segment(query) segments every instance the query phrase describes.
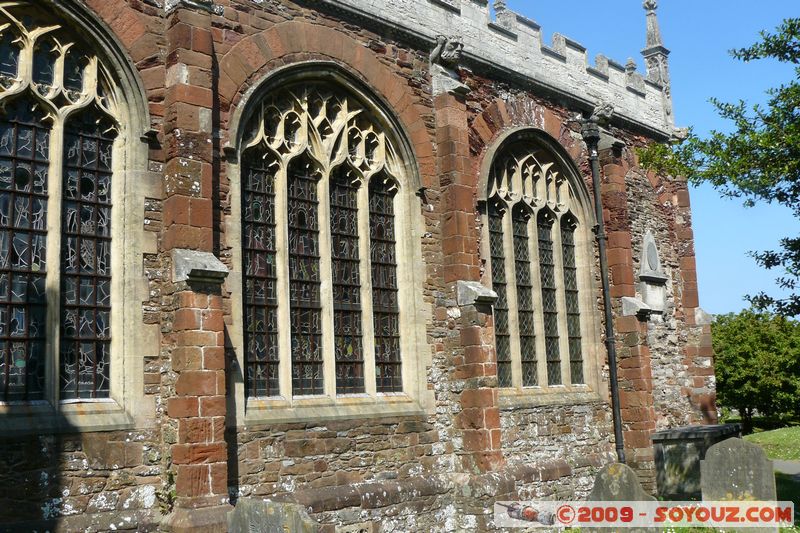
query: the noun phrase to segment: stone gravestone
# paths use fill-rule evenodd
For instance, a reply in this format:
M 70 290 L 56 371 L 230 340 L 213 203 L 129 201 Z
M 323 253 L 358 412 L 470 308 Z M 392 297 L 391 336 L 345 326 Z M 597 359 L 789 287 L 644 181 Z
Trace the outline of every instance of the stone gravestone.
M 634 470 L 624 464 L 616 463 L 604 466 L 597 475 L 593 488 L 586 501 L 655 501 L 654 497 L 644 491 Z M 624 530 L 631 533 L 640 532 L 659 532 L 660 528 L 633 528 Z M 610 531 L 610 528 L 581 528 L 586 532 L 599 532 Z
M 775 501 L 777 497 L 773 465 L 761 447 L 737 438 L 731 438 L 716 444 L 707 450 L 705 458 L 701 463 L 701 488 L 704 501 L 757 500 L 762 501 Z
M 319 533 L 319 525 L 310 518 L 302 506 L 294 504 L 278 503 L 249 498 L 241 498 L 237 501 L 235 509 L 228 513 L 228 533 Z
M 775 478 L 772 461 L 769 460 L 761 447 L 738 438 L 731 438 L 713 445 L 706 453 L 705 459 L 701 461 L 701 481 L 702 497 L 704 501 L 734 501 L 739 500 L 762 501 L 777 501 Z M 752 533 L 772 531 L 777 531 L 777 528 L 749 528 L 740 530 Z

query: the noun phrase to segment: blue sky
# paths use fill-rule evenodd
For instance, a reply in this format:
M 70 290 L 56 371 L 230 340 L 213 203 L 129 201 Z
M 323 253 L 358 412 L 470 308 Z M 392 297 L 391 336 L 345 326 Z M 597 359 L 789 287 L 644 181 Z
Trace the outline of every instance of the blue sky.
M 789 65 L 763 61 L 746 64 L 730 58 L 728 49 L 747 46 L 758 40 L 758 32 L 763 29 L 773 30 L 785 17 L 800 15 L 798 0 L 715 0 L 660 0 L 658 12 L 665 46 L 671 50 L 670 63 L 675 114 L 678 126 L 692 126 L 701 134 L 711 129 L 726 130 L 726 124 L 717 117 L 707 100 L 713 95 L 725 101 L 765 102 L 764 90 L 791 79 L 793 71 Z M 692 189 L 693 225 L 695 235 L 701 305 L 710 313 L 734 312 L 748 306 L 743 295 L 764 291 L 780 294 L 773 281 L 780 272 L 763 270 L 747 255 L 747 251 L 777 248 L 780 237 L 800 234 L 800 224 L 786 208 L 762 205 L 754 208 L 743 208 L 739 200 L 721 199 L 712 188 Z M 590 59 L 600 52 L 623 64 L 632 56 L 643 70 L 641 52 L 645 42 L 645 13 L 640 0 L 560 0 L 556 2 L 525 0 L 508 0 L 509 7 L 538 22 L 542 27 L 545 42 L 549 43 L 552 32 L 559 32 L 587 46 Z

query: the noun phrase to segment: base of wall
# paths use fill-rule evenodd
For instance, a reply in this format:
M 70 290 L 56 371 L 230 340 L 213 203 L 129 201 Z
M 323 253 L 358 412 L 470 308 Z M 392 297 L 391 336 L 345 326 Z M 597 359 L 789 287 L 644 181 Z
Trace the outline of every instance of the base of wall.
M 162 531 L 168 531 L 174 533 L 225 533 L 228 531 L 227 522 L 227 513 L 233 509 L 231 505 L 221 505 L 219 506 L 198 509 L 184 508 L 177 508 L 166 518 L 162 524 Z
M 143 510 L 116 511 L 69 516 L 51 520 L 29 521 L 12 523 L 0 525 L 0 532 L 17 532 L 48 531 L 52 533 L 69 533 L 77 531 L 123 531 L 152 532 L 158 531 L 161 523 L 164 518 L 157 509 L 145 509 Z

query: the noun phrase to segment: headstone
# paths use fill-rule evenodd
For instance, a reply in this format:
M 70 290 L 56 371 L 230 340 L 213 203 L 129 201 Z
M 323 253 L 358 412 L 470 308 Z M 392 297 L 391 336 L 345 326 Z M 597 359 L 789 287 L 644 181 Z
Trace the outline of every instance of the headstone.
M 602 468 L 596 477 L 594 486 L 586 501 L 655 501 L 654 497 L 644 491 L 634 470 L 624 464 L 614 463 Z M 630 533 L 658 532 L 659 528 L 634 528 L 625 530 Z M 581 528 L 584 532 L 589 533 L 610 531 L 610 528 Z
M 777 497 L 773 465 L 761 447 L 738 438 L 733 438 L 718 443 L 709 448 L 704 459 L 701 463 L 701 480 L 702 496 L 704 501 L 722 501 L 743 500 L 776 501 Z
M 644 491 L 634 470 L 624 464 L 614 463 L 602 468 L 596 477 L 594 486 L 586 501 L 655 501 L 655 498 Z
M 237 502 L 234 510 L 228 513 L 228 533 L 235 533 L 319 533 L 319 525 L 310 518 L 302 506 L 294 504 L 278 503 L 249 498 L 240 498 Z

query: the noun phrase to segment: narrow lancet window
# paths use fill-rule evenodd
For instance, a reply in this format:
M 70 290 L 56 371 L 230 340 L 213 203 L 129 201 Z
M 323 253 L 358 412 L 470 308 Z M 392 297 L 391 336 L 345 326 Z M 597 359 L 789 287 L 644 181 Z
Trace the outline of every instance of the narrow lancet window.
M 50 131 L 44 124 L 44 118 L 32 110 L 33 106 L 28 98 L 23 97 L 6 104 L 0 127 L 0 392 L 2 401 L 21 401 L 43 399 L 45 364 L 45 318 L 47 305 L 45 287 L 46 268 L 47 208 Z
M 492 286 L 498 297 L 494 309 L 494 326 L 496 351 L 498 370 L 498 382 L 500 387 L 510 387 L 512 383 L 512 370 L 509 321 L 508 317 L 509 313 L 507 295 L 507 287 L 503 231 L 503 213 L 499 206 L 492 204 L 489 208 L 489 231 L 492 278 Z
M 319 202 L 317 190 L 319 175 L 311 159 L 304 155 L 290 162 L 288 173 L 288 228 L 290 325 L 291 329 L 292 392 L 294 396 L 320 395 L 324 392 L 322 338 L 322 310 L 320 289 Z
M 402 392 L 402 369 L 400 347 L 399 311 L 394 202 L 395 188 L 392 182 L 379 175 L 372 178 L 369 191 L 371 260 L 372 276 L 372 300 L 375 337 L 375 359 L 377 392 Z
M 61 254 L 62 255 L 61 360 L 61 399 L 105 398 L 109 396 L 111 327 L 111 218 L 112 202 L 111 193 L 113 144 L 116 130 L 108 119 L 97 110 L 90 109 L 70 120 L 66 126 L 64 152 Z
M 515 210 L 512 220 L 516 277 L 517 300 L 523 387 L 529 387 L 538 385 L 534 322 L 534 305 L 529 244 L 528 222 L 531 214 L 519 205 Z
M 575 243 L 575 231 L 577 224 L 573 218 L 565 216 L 561 221 L 561 235 L 563 255 L 565 293 L 570 364 L 570 376 L 572 384 L 584 384 L 581 327 Z
M 330 213 L 331 253 L 333 280 L 334 330 L 336 376 L 336 388 L 338 394 L 364 393 L 365 389 L 362 330 L 361 293 L 358 218 L 358 184 L 352 171 L 340 167 L 335 173 L 330 182 Z
M 558 320 L 557 289 L 555 277 L 555 258 L 552 231 L 554 222 L 552 214 L 542 211 L 538 217 L 539 262 L 541 282 L 543 316 L 544 322 L 545 351 L 548 385 L 558 385 L 562 383 L 560 350 L 559 345 Z
M 244 155 L 242 171 L 242 192 L 244 283 L 244 305 L 246 361 L 246 385 L 249 396 L 258 397 L 279 396 L 278 312 L 276 248 L 275 195 L 275 175 L 277 163 L 264 148 L 253 148 Z

